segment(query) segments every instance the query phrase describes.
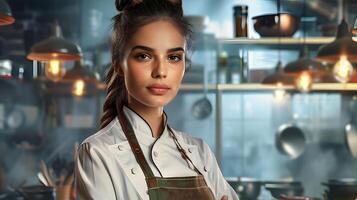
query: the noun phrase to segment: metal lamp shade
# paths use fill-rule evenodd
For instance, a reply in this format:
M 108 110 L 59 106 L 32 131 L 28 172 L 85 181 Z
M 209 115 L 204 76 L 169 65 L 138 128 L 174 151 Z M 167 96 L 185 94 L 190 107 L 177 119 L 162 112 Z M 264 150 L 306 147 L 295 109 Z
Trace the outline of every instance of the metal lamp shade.
M 6 2 L 5 0 L 0 0 L 0 25 L 7 25 L 11 24 L 15 22 L 15 18 L 12 15 L 11 10 L 9 6 Z
M 80 47 L 68 41 L 61 37 L 55 36 L 53 36 L 36 44 L 30 49 L 30 54 L 26 57 L 31 60 L 46 61 L 52 60 L 73 61 L 80 60 L 82 56 L 82 53 Z
M 74 66 L 71 70 L 67 71 L 65 75 L 62 80 L 65 82 L 72 82 L 76 80 L 81 79 L 85 82 L 88 83 L 92 83 L 96 84 L 99 82 L 95 74 L 87 68 L 83 66 L 82 66 L 80 62 L 76 62 Z
M 338 27 L 337 35 L 335 40 L 333 42 L 320 47 L 317 54 L 316 59 L 320 61 L 323 61 L 333 63 L 338 61 L 342 55 L 346 56 L 347 60 L 351 62 L 356 62 L 357 60 L 357 44 L 352 38 L 352 34 L 348 27 L 347 21 L 343 20 L 342 21 Z
M 284 69 L 284 72 L 291 74 L 297 74 L 306 71 L 312 72 L 314 74 L 324 73 L 326 71 L 326 67 L 321 63 L 310 58 L 309 57 L 309 52 L 307 48 L 305 47 L 301 53 L 300 51 L 300 55 L 298 60 L 291 62 L 286 65 Z
M 262 84 L 273 84 L 275 85 L 279 83 L 286 85 L 293 85 L 294 83 L 294 77 L 291 75 L 284 73 L 284 71 L 282 69 L 282 65 L 280 61 L 279 61 L 275 69 L 275 73 L 271 74 L 267 76 L 263 79 Z

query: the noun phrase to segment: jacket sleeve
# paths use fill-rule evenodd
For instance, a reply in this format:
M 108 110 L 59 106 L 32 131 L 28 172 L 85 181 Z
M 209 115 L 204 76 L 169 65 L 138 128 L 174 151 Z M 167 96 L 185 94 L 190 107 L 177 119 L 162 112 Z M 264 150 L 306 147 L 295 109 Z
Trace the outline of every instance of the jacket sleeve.
M 202 142 L 204 155 L 203 154 L 205 163 L 204 164 L 207 169 L 208 177 L 211 182 L 213 186 L 214 193 L 218 199 L 219 200 L 220 200 L 223 195 L 227 195 L 228 196 L 228 200 L 239 200 L 239 198 L 237 194 L 234 190 L 228 183 L 225 179 L 219 167 L 214 154 L 209 147 L 205 142 Z
M 86 200 L 117 199 L 115 193 L 111 178 L 109 174 L 101 156 L 98 150 L 93 146 L 88 143 L 83 143 L 78 150 L 78 156 L 76 161 L 75 174 L 76 198 L 80 200 Z

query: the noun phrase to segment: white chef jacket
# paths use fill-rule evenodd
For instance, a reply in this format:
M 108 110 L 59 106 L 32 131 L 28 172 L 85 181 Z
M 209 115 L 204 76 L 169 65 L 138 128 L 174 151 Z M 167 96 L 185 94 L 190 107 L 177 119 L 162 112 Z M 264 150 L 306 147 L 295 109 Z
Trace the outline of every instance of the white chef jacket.
M 85 140 L 79 147 L 75 171 L 75 180 L 78 199 L 113 200 L 149 200 L 148 189 L 146 184 L 145 177 L 131 150 L 129 143 L 121 127 L 117 116 L 107 126 Z M 160 177 L 176 177 L 197 176 L 198 174 L 194 171 L 193 166 L 184 160 L 177 148 L 167 126 L 166 114 L 165 117 L 165 128 L 162 134 L 159 138 L 154 138 L 150 127 L 146 121 L 139 115 L 129 108 L 124 106 L 124 113 L 133 127 L 135 134 L 146 159 L 155 176 Z M 216 199 L 220 200 L 223 195 L 227 195 L 229 200 L 238 200 L 238 196 L 225 180 L 218 166 L 214 155 L 207 144 L 200 139 L 192 137 L 181 132 L 173 130 L 180 144 L 196 167 L 202 174 L 207 184 L 214 194 Z

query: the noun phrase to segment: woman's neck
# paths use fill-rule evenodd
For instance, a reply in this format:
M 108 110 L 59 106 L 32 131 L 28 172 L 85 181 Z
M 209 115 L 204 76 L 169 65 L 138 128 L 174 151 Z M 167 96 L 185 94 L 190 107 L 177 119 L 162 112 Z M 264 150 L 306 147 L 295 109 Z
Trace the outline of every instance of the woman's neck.
M 135 101 L 130 101 L 128 102 L 128 106 L 141 116 L 149 125 L 152 131 L 153 137 L 156 138 L 160 137 L 164 129 L 164 128 L 163 107 L 149 107 L 142 104 L 134 100 Z

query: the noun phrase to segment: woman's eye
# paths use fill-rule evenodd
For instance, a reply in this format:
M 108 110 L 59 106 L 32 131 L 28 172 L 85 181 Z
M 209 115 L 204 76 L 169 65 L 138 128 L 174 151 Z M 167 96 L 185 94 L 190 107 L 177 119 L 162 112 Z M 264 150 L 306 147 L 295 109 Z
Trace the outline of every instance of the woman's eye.
M 146 54 L 137 54 L 135 57 L 139 60 L 144 60 L 142 61 L 146 60 L 149 60 L 151 58 L 150 55 Z
M 180 55 L 170 55 L 169 58 L 170 61 L 177 62 L 182 60 L 182 56 Z

